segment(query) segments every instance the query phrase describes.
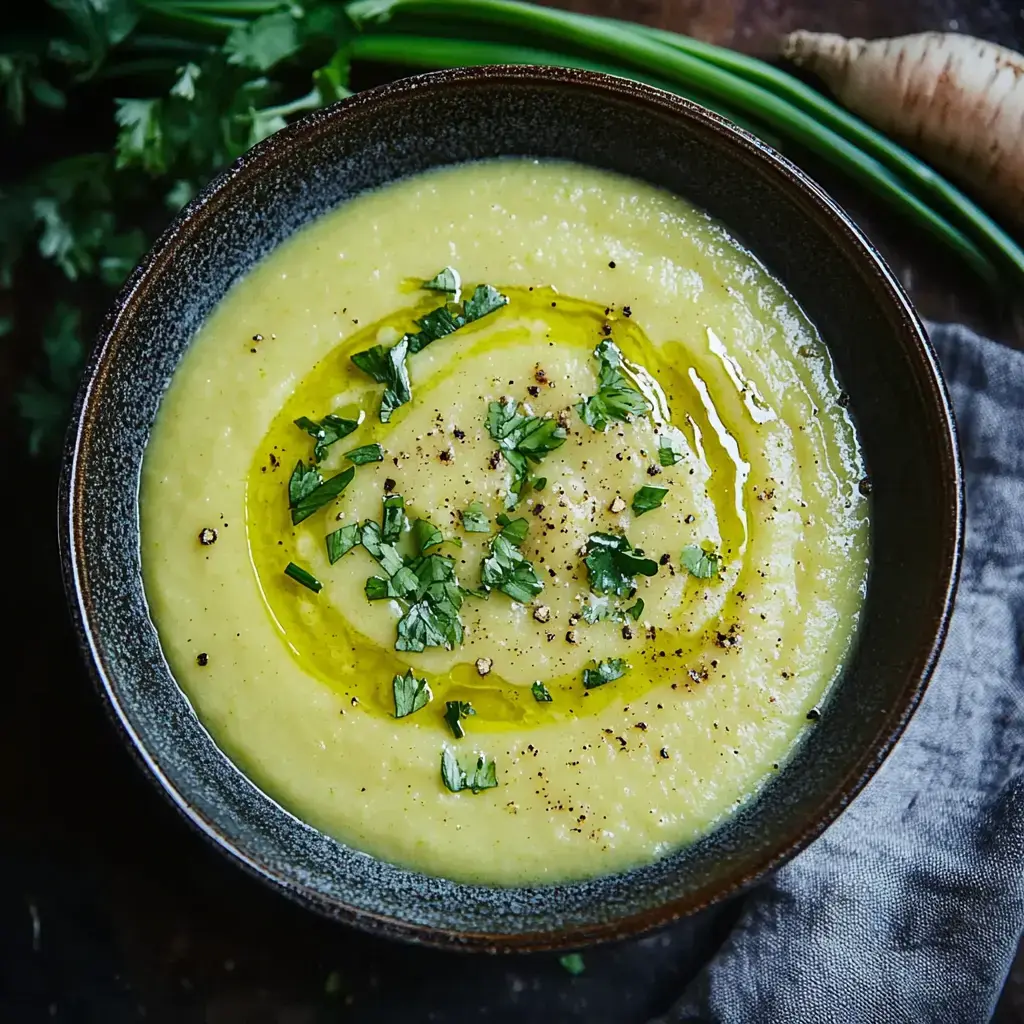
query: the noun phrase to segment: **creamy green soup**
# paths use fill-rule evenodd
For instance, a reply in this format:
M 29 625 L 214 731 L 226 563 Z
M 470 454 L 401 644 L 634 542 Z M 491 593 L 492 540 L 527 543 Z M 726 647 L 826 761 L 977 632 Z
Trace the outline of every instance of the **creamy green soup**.
M 361 196 L 293 236 L 230 291 L 197 334 L 163 401 L 144 462 L 141 494 L 142 564 L 150 610 L 173 673 L 220 747 L 267 793 L 306 822 L 363 851 L 432 874 L 481 883 L 526 884 L 593 877 L 648 862 L 703 835 L 757 793 L 792 753 L 842 666 L 857 626 L 867 574 L 868 514 L 858 442 L 824 344 L 792 298 L 723 227 L 679 198 L 626 178 L 575 165 L 517 160 L 450 167 Z

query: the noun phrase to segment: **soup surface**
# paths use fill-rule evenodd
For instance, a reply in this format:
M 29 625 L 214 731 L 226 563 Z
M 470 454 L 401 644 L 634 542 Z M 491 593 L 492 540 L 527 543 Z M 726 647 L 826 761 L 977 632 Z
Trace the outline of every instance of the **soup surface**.
M 629 869 L 697 838 L 753 797 L 790 756 L 842 666 L 856 628 L 867 572 L 868 511 L 857 439 L 823 343 L 791 297 L 721 226 L 680 199 L 636 181 L 579 166 L 519 160 L 449 167 L 357 198 L 293 236 L 232 289 L 199 332 L 171 382 L 147 449 L 141 489 L 142 562 L 149 607 L 172 671 L 219 745 L 260 787 L 300 818 L 358 849 L 435 875 L 496 885 L 556 882 Z

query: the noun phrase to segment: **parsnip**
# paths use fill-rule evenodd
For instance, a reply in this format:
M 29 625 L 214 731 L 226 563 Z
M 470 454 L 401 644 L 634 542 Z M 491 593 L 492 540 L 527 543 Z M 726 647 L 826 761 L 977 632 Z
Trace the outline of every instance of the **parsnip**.
M 931 32 L 874 41 L 797 30 L 784 39 L 782 54 L 820 77 L 845 106 L 975 188 L 988 204 L 1018 225 L 1024 225 L 1024 56 L 1011 50 L 967 35 Z

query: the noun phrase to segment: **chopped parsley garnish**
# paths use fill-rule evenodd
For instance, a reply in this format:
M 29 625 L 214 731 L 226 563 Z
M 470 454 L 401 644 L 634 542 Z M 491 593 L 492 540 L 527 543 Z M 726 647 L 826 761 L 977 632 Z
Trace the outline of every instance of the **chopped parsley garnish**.
M 645 605 L 643 599 L 638 599 L 635 604 L 625 610 L 625 614 L 631 617 L 634 622 L 638 621 L 643 612 Z
M 284 571 L 286 575 L 315 593 L 319 593 L 322 589 L 322 584 L 311 573 L 292 562 L 289 562 Z
M 404 337 L 408 340 L 410 354 L 415 354 L 435 341 L 452 334 L 468 322 L 464 317 L 458 314 L 453 314 L 445 305 L 430 312 L 423 317 L 415 321 L 420 328 L 420 332 L 408 334 Z
M 407 523 L 404 499 L 401 495 L 394 494 L 383 498 L 383 516 L 381 528 L 381 537 L 384 542 L 392 543 L 398 539 Z
M 599 344 L 594 353 L 600 364 L 597 393 L 577 405 L 577 411 L 586 424 L 599 431 L 604 431 L 612 420 L 627 421 L 636 416 L 648 413 L 648 404 L 641 392 L 632 385 L 620 368 L 623 362 L 622 354 L 613 341 L 607 339 Z
M 426 679 L 416 679 L 411 668 L 403 675 L 395 675 L 393 679 L 393 689 L 395 708 L 395 718 L 401 718 L 410 715 L 426 706 L 432 698 L 432 693 Z
M 681 563 L 692 576 L 701 579 L 711 579 L 718 575 L 721 565 L 721 559 L 718 554 L 696 545 L 688 545 L 681 551 Z
M 533 683 L 531 687 L 531 691 L 534 698 L 537 702 L 552 702 L 553 698 L 543 682 L 538 680 Z
M 361 370 L 380 383 L 385 385 L 379 414 L 381 422 L 388 422 L 395 409 L 411 400 L 411 388 L 406 361 L 409 350 L 408 336 L 404 336 L 388 350 L 379 344 L 367 350 L 352 355 L 351 360 Z
M 518 412 L 518 404 L 513 398 L 502 402 L 491 402 L 488 407 L 487 426 L 491 438 L 497 442 L 506 461 L 513 470 L 505 502 L 506 508 L 513 509 L 517 505 L 528 474 L 529 462 L 539 463 L 544 455 L 558 448 L 566 441 L 567 431 L 552 417 L 527 416 Z
M 636 575 L 654 576 L 658 570 L 658 564 L 654 560 L 644 557 L 641 551 L 633 548 L 625 536 L 600 533 L 590 534 L 585 561 L 590 575 L 591 589 L 600 594 L 613 593 L 619 596 L 629 593 L 634 588 Z
M 441 777 L 446 788 L 452 792 L 458 792 L 467 789 L 477 793 L 484 789 L 497 787 L 495 760 L 488 761 L 484 755 L 478 755 L 472 769 L 468 771 L 459 763 L 453 750 L 446 746 L 442 752 L 441 763 Z
M 333 564 L 349 551 L 361 543 L 361 528 L 359 524 L 354 523 L 335 530 L 328 534 L 325 539 L 329 563 Z
M 584 669 L 583 676 L 583 684 L 586 689 L 591 689 L 616 680 L 624 676 L 629 667 L 623 659 L 614 658 L 604 661 L 595 662 L 595 667 Z
M 355 470 L 352 466 L 324 482 L 315 466 L 306 466 L 300 459 L 289 481 L 289 495 L 292 522 L 297 525 L 340 495 L 353 479 Z
M 533 480 L 532 486 L 535 491 L 543 491 L 547 484 L 547 478 L 543 477 L 538 477 Z
M 344 457 L 356 465 L 361 465 L 373 462 L 381 462 L 384 458 L 384 450 L 381 444 L 377 443 L 373 443 L 358 447 L 346 453 Z
M 306 417 L 300 417 L 294 421 L 295 425 L 309 434 L 315 439 L 314 454 L 314 460 L 319 463 L 326 455 L 328 447 L 354 431 L 359 425 L 359 421 L 344 419 L 334 415 L 328 415 L 318 422 Z
M 484 511 L 483 505 L 478 501 L 473 501 L 461 514 L 462 524 L 465 531 L 470 532 L 490 532 L 490 523 Z
M 636 492 L 632 500 L 632 509 L 638 517 L 659 507 L 663 502 L 669 488 L 645 485 Z
M 507 516 L 501 516 L 498 521 L 503 528 L 499 534 L 492 539 L 491 552 L 482 562 L 481 579 L 485 591 L 498 589 L 520 603 L 527 603 L 543 589 L 543 583 L 538 577 L 531 562 L 522 555 L 519 548 L 526 536 L 530 524 L 524 519 L 509 520 Z
M 465 736 L 465 731 L 461 723 L 462 719 L 475 715 L 476 711 L 470 702 L 460 701 L 447 701 L 444 718 L 455 738 L 460 739 Z
M 585 972 L 586 968 L 583 956 L 578 953 L 571 953 L 561 956 L 559 960 L 560 965 L 571 975 L 578 976 Z
M 451 296 L 451 301 L 458 302 L 461 291 L 461 278 L 457 270 L 450 266 L 446 266 L 431 279 L 423 283 L 422 288 L 429 290 L 445 293 Z
M 674 466 L 685 457 L 685 439 L 681 432 L 675 427 L 670 427 L 658 438 L 658 455 L 660 464 L 664 467 Z
M 380 420 L 387 423 L 396 408 L 411 401 L 411 387 L 408 375 L 407 356 L 419 352 L 430 344 L 453 333 L 468 324 L 500 308 L 508 302 L 508 298 L 489 285 L 479 285 L 460 311 L 456 306 L 461 284 L 457 272 L 449 266 L 423 285 L 426 288 L 452 295 L 452 302 L 431 311 L 415 321 L 420 331 L 406 333 L 390 350 L 378 345 L 352 356 L 352 362 L 360 369 L 385 386 L 380 409 Z
M 464 304 L 465 322 L 472 322 L 496 311 L 508 303 L 509 299 L 491 285 L 481 284 L 476 287 L 472 295 Z
M 418 552 L 422 554 L 431 547 L 439 545 L 444 541 L 443 535 L 439 529 L 427 520 L 417 519 L 412 526 L 412 536 Z

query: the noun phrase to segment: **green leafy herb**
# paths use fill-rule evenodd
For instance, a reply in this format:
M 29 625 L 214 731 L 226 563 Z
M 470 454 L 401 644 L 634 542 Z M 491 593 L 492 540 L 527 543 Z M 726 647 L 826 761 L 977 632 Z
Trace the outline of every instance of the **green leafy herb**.
M 465 731 L 461 723 L 462 719 L 475 715 L 476 711 L 470 702 L 458 701 L 447 701 L 444 718 L 455 738 L 460 739 L 465 736 Z
M 395 718 L 401 718 L 410 715 L 426 706 L 432 698 L 432 693 L 426 679 L 416 679 L 411 668 L 403 675 L 395 675 L 393 679 L 393 689 L 395 708 Z
M 412 525 L 412 536 L 418 552 L 422 555 L 428 548 L 442 544 L 444 539 L 440 530 L 427 520 L 417 519 Z
M 300 417 L 294 421 L 295 425 L 309 434 L 315 439 L 314 458 L 316 462 L 321 462 L 326 455 L 328 447 L 357 429 L 360 421 L 346 419 L 333 415 L 328 415 L 318 422 L 306 417 Z
M 658 437 L 658 448 L 659 462 L 664 467 L 673 466 L 684 458 L 686 449 L 685 439 L 681 432 L 675 427 L 670 427 Z
M 472 768 L 468 771 L 459 763 L 453 750 L 446 746 L 442 752 L 441 763 L 441 777 L 446 788 L 453 792 L 469 789 L 475 794 L 484 789 L 497 787 L 496 765 L 494 760 L 488 761 L 484 755 L 478 755 Z
M 548 417 L 527 416 L 518 412 L 518 404 L 513 398 L 502 402 L 491 402 L 488 407 L 487 426 L 491 438 L 497 442 L 512 471 L 505 503 L 507 508 L 512 509 L 517 505 L 527 476 L 529 462 L 539 463 L 544 455 L 558 448 L 566 441 L 567 433 L 554 418 Z
M 634 622 L 638 621 L 643 612 L 645 605 L 643 599 L 638 599 L 635 604 L 625 610 L 625 614 L 631 617 Z
M 497 519 L 503 530 L 492 540 L 490 554 L 483 560 L 481 574 L 482 584 L 485 590 L 498 589 L 520 603 L 527 603 L 543 589 L 543 584 L 537 576 L 532 564 L 518 549 L 528 533 L 529 523 L 523 518 L 512 520 L 503 515 Z
M 543 477 L 538 477 L 533 480 L 532 486 L 535 491 L 543 491 L 547 484 L 547 478 Z
M 625 536 L 601 533 L 590 534 L 588 542 L 588 553 L 585 560 L 590 577 L 591 589 L 597 593 L 613 593 L 619 596 L 629 593 L 634 588 L 636 575 L 654 576 L 658 570 L 658 564 L 654 560 L 644 557 L 642 551 L 633 548 Z
M 304 492 L 298 500 L 291 500 L 291 516 L 293 524 L 298 524 L 341 494 L 354 477 L 354 467 L 349 468 L 308 490 L 309 473 L 304 474 L 300 485 Z M 301 461 L 292 476 L 289 487 L 289 495 L 292 499 L 292 481 L 296 481 L 296 474 L 302 464 Z M 319 481 L 319 472 L 313 470 Z
M 384 458 L 384 450 L 381 444 L 377 443 L 373 443 L 358 447 L 344 454 L 346 458 L 356 465 L 361 465 L 374 462 L 381 462 Z
M 537 702 L 552 702 L 553 698 L 543 682 L 538 680 L 533 683 L 531 687 L 531 691 L 534 698 Z
M 323 479 L 315 465 L 307 465 L 303 460 L 299 460 L 290 477 L 288 488 L 290 507 L 294 507 L 323 483 Z
M 385 385 L 379 414 L 381 422 L 389 422 L 395 409 L 411 400 L 411 389 L 406 361 L 409 350 L 409 337 L 405 336 L 389 349 L 377 345 L 365 351 L 352 355 L 351 360 L 358 368 L 378 382 Z
M 328 534 L 325 539 L 328 557 L 329 561 L 332 565 L 353 548 L 360 544 L 361 528 L 359 524 L 353 523 L 335 530 Z
M 632 500 L 632 509 L 638 517 L 661 506 L 668 492 L 668 488 L 645 485 L 636 492 Z
M 571 953 L 562 956 L 558 959 L 560 964 L 570 975 L 579 976 L 585 972 L 586 968 L 583 956 L 578 953 Z
M 529 533 L 529 523 L 527 519 L 520 517 L 513 520 L 502 512 L 496 519 L 501 528 L 500 535 L 518 547 L 523 543 Z
M 464 313 L 466 322 L 472 322 L 498 310 L 509 301 L 508 297 L 502 294 L 491 285 L 481 284 L 476 287 L 471 297 L 464 303 Z
M 469 532 L 483 532 L 485 533 L 490 531 L 490 524 L 484 511 L 483 505 L 478 501 L 473 501 L 461 514 L 462 524 L 465 531 Z
M 604 431 L 612 420 L 625 421 L 646 414 L 649 407 L 642 393 L 632 385 L 620 368 L 623 364 L 622 354 L 613 341 L 607 339 L 598 345 L 594 353 L 600 364 L 597 393 L 577 405 L 577 410 L 583 421 L 596 430 Z
M 701 579 L 711 579 L 718 575 L 721 565 L 721 559 L 718 554 L 696 545 L 688 545 L 681 551 L 681 563 L 692 576 Z
M 451 301 L 458 302 L 461 291 L 461 278 L 457 270 L 450 266 L 447 266 L 431 279 L 423 283 L 423 288 L 434 291 L 446 293 L 451 296 Z
M 623 659 L 614 658 L 603 661 L 595 662 L 595 668 L 586 668 L 583 673 L 583 684 L 586 689 L 591 689 L 619 679 L 626 674 L 628 666 Z
M 430 312 L 416 322 L 420 328 L 420 332 L 408 334 L 404 337 L 408 340 L 410 354 L 415 354 L 435 341 L 453 333 L 465 325 L 466 321 L 461 315 L 452 313 L 445 305 Z
M 398 539 L 407 524 L 407 519 L 405 513 L 405 504 L 403 495 L 393 494 L 383 498 L 383 514 L 381 530 L 381 537 L 384 542 L 392 543 Z
M 315 593 L 319 593 L 322 589 L 322 584 L 311 573 L 292 562 L 289 562 L 284 571 L 286 575 Z

